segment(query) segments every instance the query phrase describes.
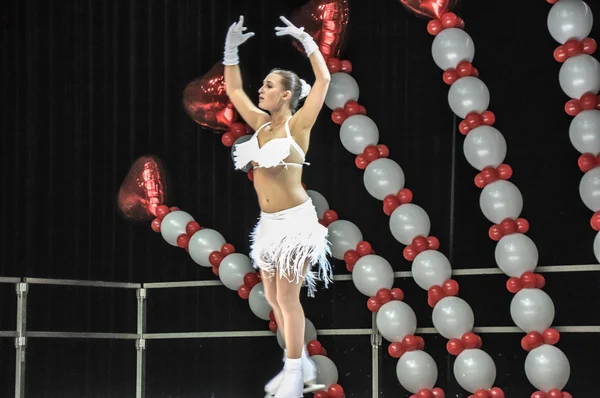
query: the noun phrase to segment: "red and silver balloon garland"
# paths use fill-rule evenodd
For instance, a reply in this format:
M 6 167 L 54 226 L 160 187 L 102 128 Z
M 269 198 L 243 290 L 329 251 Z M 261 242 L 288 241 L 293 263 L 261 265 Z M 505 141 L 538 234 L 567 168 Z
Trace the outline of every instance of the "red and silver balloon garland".
M 433 358 L 425 351 L 423 338 L 414 334 L 417 328 L 416 314 L 409 305 L 404 302 L 404 294 L 401 289 L 392 287 L 395 281 L 393 268 L 386 259 L 376 254 L 369 242 L 364 240 L 361 230 L 349 220 L 340 220 L 337 213 L 329 207 L 327 200 L 319 192 L 307 190 L 314 204 L 321 223 L 328 227 L 333 258 L 345 260 L 347 269 L 351 272 L 354 285 L 363 294 L 368 297 L 367 306 L 370 311 L 377 313 L 376 320 L 377 328 L 383 337 L 392 343 L 388 346 L 388 354 L 397 359 L 396 374 L 401 385 L 408 391 L 414 394 L 410 398 L 442 398 L 446 395 L 441 388 L 435 386 L 438 375 L 437 367 Z
M 264 289 L 258 272 L 252 267 L 250 258 L 246 254 L 236 253 L 233 245 L 226 242 L 223 236 L 216 230 L 202 227 L 190 214 L 175 207 L 169 207 L 163 204 L 156 208 L 156 218 L 150 223 L 153 231 L 160 233 L 166 242 L 172 245 L 186 250 L 197 264 L 204 267 L 211 267 L 213 272 L 228 289 L 236 291 L 242 299 L 248 300 L 251 311 L 259 318 L 269 322 L 269 328 L 273 333 L 277 333 L 277 328 L 271 308 L 264 296 Z M 317 335 L 314 325 L 306 318 L 305 325 L 305 338 L 310 356 L 320 356 L 314 359 L 320 372 L 329 375 L 335 375 L 334 379 L 324 380 L 327 390 L 317 392 L 315 396 L 322 398 L 343 398 L 344 390 L 337 382 L 337 370 L 334 363 L 327 356 L 327 351 L 317 339 Z
M 598 179 L 600 168 L 596 167 L 600 164 L 600 95 L 600 64 L 592 55 L 597 51 L 597 42 L 589 36 L 593 26 L 593 14 L 586 2 L 579 0 L 564 1 L 548 0 L 547 2 L 553 5 L 547 17 L 547 27 L 552 38 L 561 44 L 554 51 L 554 59 L 562 64 L 559 73 L 559 84 L 564 93 L 570 98 L 566 103 L 564 109 L 567 114 L 574 117 L 569 128 L 569 137 L 573 146 L 581 155 L 578 160 L 578 166 L 584 174 L 579 184 L 579 192 L 584 205 L 594 213 L 589 222 L 595 231 L 600 231 L 600 201 L 598 197 L 600 186 Z M 595 258 L 600 262 L 600 233 L 597 233 L 593 245 Z
M 427 31 L 435 37 L 432 44 L 432 55 L 435 63 L 444 71 L 443 79 L 450 87 L 448 99 L 451 110 L 462 119 L 458 129 L 465 137 L 463 152 L 470 165 L 480 171 L 475 177 L 475 185 L 482 190 L 480 197 L 480 207 L 484 216 L 493 223 L 489 230 L 489 237 L 498 243 L 495 250 L 495 259 L 499 267 L 509 278 L 506 285 L 508 290 L 515 294 L 510 307 L 511 316 L 516 325 L 526 333 L 521 342 L 522 348 L 529 352 L 524 365 L 526 375 L 531 384 L 539 390 L 533 393 L 534 398 L 572 397 L 569 393 L 561 391 L 569 380 L 570 366 L 566 355 L 554 345 L 559 341 L 559 333 L 551 327 L 554 319 L 555 309 L 552 300 L 542 289 L 546 283 L 543 276 L 534 273 L 539 257 L 536 245 L 525 233 L 529 230 L 529 222 L 519 217 L 524 205 L 520 190 L 509 180 L 512 175 L 511 167 L 502 163 L 506 155 L 506 143 L 502 134 L 493 127 L 495 116 L 488 110 L 490 95 L 487 86 L 478 78 L 478 74 L 471 64 L 475 51 L 472 39 L 464 30 L 464 22 L 453 13 L 445 13 L 438 19 L 430 20 Z
M 457 296 L 459 288 L 458 283 L 451 278 L 451 266 L 447 258 L 438 251 L 440 243 L 436 237 L 429 235 L 430 221 L 426 212 L 419 206 L 412 203 L 413 193 L 404 187 L 405 179 L 401 167 L 394 161 L 388 158 L 389 150 L 387 146 L 379 143 L 379 133 L 376 123 L 366 115 L 366 109 L 358 103 L 359 91 L 358 84 L 351 75 L 351 65 L 347 60 L 329 59 L 328 66 L 333 76 L 325 103 L 332 111 L 332 120 L 340 126 L 340 138 L 343 146 L 355 156 L 355 165 L 364 171 L 363 180 L 365 187 L 371 196 L 383 202 L 383 211 L 390 217 L 389 226 L 393 237 L 405 246 L 404 257 L 413 262 L 412 274 L 416 283 L 428 293 L 428 303 L 433 309 L 433 323 L 438 332 L 448 339 L 447 349 L 450 354 L 457 356 L 454 367 L 454 374 L 461 387 L 479 397 L 504 397 L 503 390 L 493 386 L 496 376 L 496 369 L 492 357 L 481 349 L 482 343 L 481 338 L 472 332 L 474 324 L 474 314 L 468 303 Z M 350 268 L 357 259 L 356 250 L 342 256 Z M 377 296 L 371 300 L 371 306 L 376 307 Z

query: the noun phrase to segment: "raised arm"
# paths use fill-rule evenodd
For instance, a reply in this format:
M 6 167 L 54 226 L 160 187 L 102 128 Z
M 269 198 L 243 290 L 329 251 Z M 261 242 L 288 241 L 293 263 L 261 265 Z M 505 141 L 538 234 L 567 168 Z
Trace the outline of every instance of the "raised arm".
M 243 33 L 247 28 L 243 26 L 244 19 L 241 15 L 239 21 L 231 25 L 228 31 L 225 46 L 223 63 L 224 65 L 224 76 L 226 92 L 231 102 L 237 111 L 248 125 L 255 130 L 270 119 L 269 115 L 254 105 L 243 89 L 242 80 L 239 64 L 238 47 L 255 34 L 253 32 Z
M 300 134 L 309 132 L 316 120 L 322 108 L 329 87 L 330 79 L 330 74 L 325 61 L 322 55 L 312 37 L 301 28 L 297 28 L 288 20 L 282 16 L 279 18 L 288 26 L 284 27 L 276 27 L 276 35 L 280 36 L 287 34 L 295 38 L 301 42 L 310 61 L 315 75 L 315 81 L 302 107 L 298 110 L 294 116 L 295 132 Z

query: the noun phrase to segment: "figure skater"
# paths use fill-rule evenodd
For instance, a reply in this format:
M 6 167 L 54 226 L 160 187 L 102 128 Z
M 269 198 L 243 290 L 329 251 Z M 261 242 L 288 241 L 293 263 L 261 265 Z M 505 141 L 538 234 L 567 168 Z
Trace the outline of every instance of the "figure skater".
M 255 33 L 245 33 L 244 20 L 241 15 L 239 21 L 231 25 L 227 34 L 224 53 L 224 76 L 227 95 L 241 116 L 256 132 L 248 141 L 237 145 L 234 151 L 235 169 L 242 169 L 250 163 L 253 167 L 254 185 L 261 211 L 257 224 L 250 235 L 251 245 L 250 256 L 255 267 L 260 269 L 266 298 L 272 309 L 280 332 L 285 344 L 283 369 L 264 386 L 267 397 L 284 398 L 299 398 L 306 392 L 312 392 L 327 387 L 316 383 L 317 373 L 315 364 L 309 357 L 304 343 L 305 317 L 299 296 L 302 285 L 308 286 L 308 296 L 313 297 L 317 281 L 322 280 L 326 288 L 331 281 L 332 271 L 327 258 L 330 253 L 327 228 L 319 223 L 315 207 L 301 183 L 302 170 L 309 145 L 310 133 L 324 102 L 331 78 L 325 61 L 312 37 L 283 17 L 279 17 L 287 26 L 275 28 L 277 36 L 289 35 L 301 42 L 313 68 L 315 79 L 312 88 L 293 72 L 274 68 L 265 78 L 259 90 L 258 108 L 243 91 L 237 48 Z M 301 99 L 305 99 L 303 106 L 296 111 Z

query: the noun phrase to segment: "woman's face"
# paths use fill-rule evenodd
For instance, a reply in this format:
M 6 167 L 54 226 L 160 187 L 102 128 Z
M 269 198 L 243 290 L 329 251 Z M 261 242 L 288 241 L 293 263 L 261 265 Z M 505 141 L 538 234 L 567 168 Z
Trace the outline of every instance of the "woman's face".
M 259 95 L 258 107 L 264 110 L 271 111 L 278 109 L 289 102 L 291 94 L 290 90 L 284 90 L 281 83 L 282 77 L 276 73 L 272 73 L 267 76 L 263 82 L 263 84 L 258 91 Z

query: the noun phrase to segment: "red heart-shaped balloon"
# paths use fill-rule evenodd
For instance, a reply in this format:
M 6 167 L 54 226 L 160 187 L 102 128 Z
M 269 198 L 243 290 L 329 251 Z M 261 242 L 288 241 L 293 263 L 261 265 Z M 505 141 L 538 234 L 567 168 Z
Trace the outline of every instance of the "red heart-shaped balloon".
M 349 21 L 349 6 L 347 0 L 311 0 L 300 9 L 292 15 L 290 20 L 296 27 L 304 27 L 304 31 L 310 34 L 317 44 L 325 60 L 332 57 L 339 57 L 341 51 L 343 46 L 346 33 L 346 29 Z M 293 44 L 302 52 L 304 52 L 303 46 L 296 42 Z
M 126 219 L 133 221 L 146 221 L 156 217 L 156 208 L 165 203 L 167 195 L 167 185 L 165 169 L 161 161 L 158 157 L 151 155 L 139 157 L 130 168 L 128 173 L 120 187 L 117 200 L 119 210 Z
M 224 67 L 222 63 L 218 62 L 202 77 L 194 80 L 187 85 L 184 91 L 183 98 L 183 104 L 186 111 L 193 120 L 202 126 L 214 130 L 229 131 L 232 124 L 236 121 L 238 116 L 226 93 L 224 78 Z
M 459 0 L 399 0 L 407 9 L 421 17 L 435 18 L 440 19 L 444 13 L 452 11 L 458 4 Z

